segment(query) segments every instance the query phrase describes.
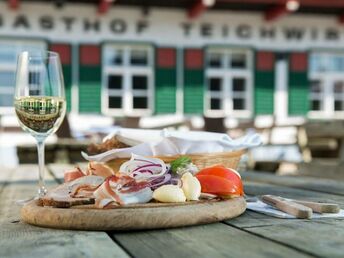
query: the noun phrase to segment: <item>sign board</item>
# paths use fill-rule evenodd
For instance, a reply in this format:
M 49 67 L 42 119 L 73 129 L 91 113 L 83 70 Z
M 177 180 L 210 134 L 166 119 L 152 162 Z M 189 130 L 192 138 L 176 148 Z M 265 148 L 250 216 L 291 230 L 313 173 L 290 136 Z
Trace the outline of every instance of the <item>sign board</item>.
M 261 49 L 275 49 L 282 50 L 320 48 L 340 48 L 344 41 L 344 27 L 338 24 L 336 16 L 317 16 L 296 14 L 284 17 L 275 22 L 265 22 L 262 13 L 254 12 L 237 12 L 214 10 L 209 10 L 195 20 L 188 20 L 185 10 L 154 8 L 150 9 L 148 13 L 144 12 L 141 7 L 123 7 L 114 5 L 105 16 L 97 14 L 97 6 L 89 4 L 66 4 L 61 8 L 57 8 L 54 4 L 42 3 L 22 3 L 18 11 L 10 11 L 4 1 L 0 5 L 0 36 L 29 37 L 37 37 L 59 42 L 81 43 L 79 42 L 98 43 L 106 41 L 145 42 L 169 46 L 195 46 L 220 45 L 246 46 Z

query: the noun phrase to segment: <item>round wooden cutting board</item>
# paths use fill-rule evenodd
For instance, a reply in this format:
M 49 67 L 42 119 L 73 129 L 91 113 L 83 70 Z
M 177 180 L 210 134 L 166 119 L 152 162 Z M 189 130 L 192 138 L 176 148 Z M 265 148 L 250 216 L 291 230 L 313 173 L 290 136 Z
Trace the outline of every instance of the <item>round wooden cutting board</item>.
M 211 223 L 216 222 L 236 217 L 243 213 L 246 208 L 246 203 L 243 197 L 233 198 L 235 199 L 223 200 L 216 200 L 202 201 L 183 203 L 152 203 L 137 205 L 133 205 L 111 209 L 95 209 L 92 205 L 88 206 L 75 206 L 71 208 L 58 208 L 38 206 L 35 200 L 27 204 L 21 209 L 21 217 L 23 221 L 30 224 L 45 227 L 63 229 L 92 230 L 99 230 L 103 231 L 110 230 L 132 230 L 179 227 L 184 226 Z

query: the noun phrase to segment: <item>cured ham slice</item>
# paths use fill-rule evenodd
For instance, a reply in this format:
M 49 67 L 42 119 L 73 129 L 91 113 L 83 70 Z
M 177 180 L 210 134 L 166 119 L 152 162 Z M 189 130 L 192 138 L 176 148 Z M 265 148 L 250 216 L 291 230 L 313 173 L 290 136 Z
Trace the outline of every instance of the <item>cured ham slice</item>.
M 89 162 L 87 171 L 87 175 L 94 175 L 101 176 L 106 178 L 111 176 L 115 174 L 115 173 L 112 168 L 104 164 L 96 162 Z
M 85 176 L 85 175 L 79 167 L 75 167 L 74 169 L 70 170 L 64 172 L 64 181 L 65 183 L 68 182 L 72 181 L 78 178 Z
M 152 198 L 152 191 L 149 186 L 149 183 L 145 181 L 137 182 L 134 178 L 124 175 L 119 177 L 118 176 L 114 176 L 107 178 L 105 182 L 93 193 L 96 198 L 96 206 L 100 208 L 105 208 L 109 205 L 117 204 L 122 205 L 136 203 L 144 203 L 149 202 Z

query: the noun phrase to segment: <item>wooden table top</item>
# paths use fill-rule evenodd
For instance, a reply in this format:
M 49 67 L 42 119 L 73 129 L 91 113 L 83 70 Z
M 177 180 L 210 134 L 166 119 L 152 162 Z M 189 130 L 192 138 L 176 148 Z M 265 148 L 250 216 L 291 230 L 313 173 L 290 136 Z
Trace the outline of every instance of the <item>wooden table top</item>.
M 19 211 L 20 207 L 15 204 L 15 200 L 22 199 L 36 193 L 37 166 L 29 165 L 22 165 L 15 169 L 0 168 L 0 257 L 66 257 L 203 257 L 343 257 L 344 251 L 344 219 L 295 220 L 279 219 L 248 211 L 240 217 L 219 223 L 182 228 L 159 230 L 124 232 L 94 232 L 59 230 L 41 228 L 25 224 L 20 221 Z M 243 176 L 245 187 L 245 192 L 250 195 L 271 194 L 281 195 L 285 197 L 337 202 L 344 209 L 344 183 L 332 180 L 316 179 L 301 177 L 280 177 L 269 174 L 249 172 L 243 172 Z M 47 177 L 48 186 L 52 187 L 60 182 L 63 171 L 66 166 L 56 165 L 50 165 Z

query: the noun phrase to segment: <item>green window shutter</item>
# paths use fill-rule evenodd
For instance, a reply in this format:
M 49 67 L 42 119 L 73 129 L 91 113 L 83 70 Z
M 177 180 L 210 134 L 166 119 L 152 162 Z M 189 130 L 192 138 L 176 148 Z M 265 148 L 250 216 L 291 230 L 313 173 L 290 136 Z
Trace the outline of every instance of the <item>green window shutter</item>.
M 72 66 L 70 65 L 62 65 L 63 74 L 64 78 L 65 88 L 65 92 L 67 104 L 67 110 L 68 112 L 71 110 L 72 104 L 71 98 L 72 98 L 71 94 L 72 82 Z
M 275 57 L 274 53 L 270 52 L 256 52 L 255 63 L 255 76 L 254 81 L 255 87 L 254 94 L 255 110 L 255 114 L 259 115 L 264 114 L 273 114 L 274 106 L 274 89 L 275 73 L 274 71 Z
M 203 53 L 203 49 L 186 49 L 184 55 L 184 113 L 189 114 L 203 114 L 204 108 L 203 110 L 204 104 L 204 74 Z
M 300 53 L 291 53 L 289 61 L 289 79 L 288 88 L 289 86 L 288 93 L 289 93 L 288 98 L 288 111 L 289 115 L 306 115 L 309 109 L 309 102 L 308 98 L 309 90 L 309 84 L 307 70 L 308 66 L 307 53 L 298 52 Z
M 176 92 L 177 88 L 176 59 L 176 49 L 172 48 L 157 48 L 156 51 L 156 57 L 155 80 L 155 113 L 159 114 L 176 113 Z
M 100 47 L 97 45 L 80 45 L 80 56 L 79 79 L 79 113 L 101 113 L 101 76 Z
M 72 106 L 71 99 L 72 75 L 72 66 L 71 62 L 72 58 L 71 54 L 72 49 L 70 44 L 60 43 L 56 44 L 54 43 L 49 45 L 49 49 L 52 51 L 59 53 L 60 58 L 61 62 L 62 70 L 64 78 L 65 90 L 66 99 L 67 105 L 67 111 L 69 112 L 71 109 L 71 104 Z

